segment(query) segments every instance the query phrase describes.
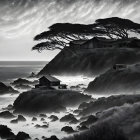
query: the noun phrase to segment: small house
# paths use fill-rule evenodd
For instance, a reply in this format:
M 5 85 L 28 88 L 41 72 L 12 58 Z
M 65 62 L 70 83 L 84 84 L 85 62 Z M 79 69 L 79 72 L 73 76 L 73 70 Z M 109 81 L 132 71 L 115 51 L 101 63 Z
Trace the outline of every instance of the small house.
M 60 84 L 60 80 L 50 75 L 48 75 L 41 77 L 39 80 L 39 84 L 43 86 L 59 86 Z
M 127 68 L 127 65 L 123 64 L 115 64 L 113 67 L 114 70 L 123 70 Z
M 61 84 L 59 83 L 62 82 L 58 79 L 50 75 L 46 75 L 42 77 L 39 79 L 39 84 L 35 86 L 35 88 L 46 87 L 44 88 L 51 89 L 66 89 L 67 87 L 67 85 Z

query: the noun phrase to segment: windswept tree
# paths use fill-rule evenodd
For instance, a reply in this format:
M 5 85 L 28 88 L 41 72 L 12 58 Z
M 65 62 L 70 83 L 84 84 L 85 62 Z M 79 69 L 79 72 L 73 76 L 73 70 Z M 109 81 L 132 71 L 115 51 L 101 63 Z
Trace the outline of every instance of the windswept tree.
M 100 19 L 96 20 L 95 24 L 94 24 L 96 29 L 102 30 L 102 31 L 106 32 L 106 36 L 107 36 L 112 39 L 127 39 L 129 38 L 129 34 L 133 33 L 131 32 L 138 34 L 140 33 L 140 24 L 136 23 L 135 23 L 132 21 L 128 19 L 124 19 L 116 17 L 111 17 L 113 18 Z
M 46 49 L 49 50 L 53 50 L 58 49 L 62 50 L 65 47 L 69 47 L 69 43 L 72 41 L 77 40 L 89 40 L 91 37 L 96 36 L 102 35 L 106 33 L 105 32 L 101 30 L 95 29 L 93 31 L 93 25 L 74 24 L 66 23 L 57 23 L 49 27 L 49 31 L 46 31 L 36 36 L 35 36 L 34 40 L 38 40 L 36 41 L 43 40 L 47 40 L 44 42 L 42 42 L 38 44 L 33 47 L 33 50 L 36 50 L 41 51 Z
M 42 32 L 42 33 L 35 36 L 34 40 L 40 41 L 45 40 L 45 41 L 38 44 L 31 49 L 41 51 L 46 49 L 49 50 L 53 50 L 58 49 L 62 50 L 62 49 L 67 47 L 68 49 L 70 41 L 79 40 L 88 40 L 93 37 L 97 36 L 98 37 L 107 37 L 111 39 L 125 39 L 129 38 L 129 34 L 133 32 L 134 33 L 139 34 L 140 32 L 140 24 L 135 23 L 128 19 L 124 19 L 116 17 L 111 17 L 113 18 L 100 19 L 96 20 L 94 24 L 84 25 L 85 24 L 81 24 L 61 23 L 57 23 L 50 26 L 48 31 Z

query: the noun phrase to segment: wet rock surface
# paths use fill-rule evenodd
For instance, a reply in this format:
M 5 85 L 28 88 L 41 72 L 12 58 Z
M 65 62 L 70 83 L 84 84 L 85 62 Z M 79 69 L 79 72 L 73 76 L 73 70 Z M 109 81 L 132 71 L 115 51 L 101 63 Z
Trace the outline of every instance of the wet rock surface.
M 74 116 L 73 114 L 69 114 L 67 115 L 66 115 L 60 119 L 60 122 L 66 122 L 73 123 L 71 122 L 75 123 L 73 122 L 78 122 L 78 121 Z
M 30 135 L 24 132 L 19 132 L 16 136 L 14 140 L 28 140 L 32 138 L 29 136 Z
M 52 122 L 59 120 L 59 118 L 57 116 L 53 115 L 52 115 L 48 118 L 51 119 Z
M 46 138 L 43 140 L 59 140 L 56 136 L 52 136 L 50 138 Z
M 7 111 L 2 111 L 4 112 L 0 112 L 0 118 L 10 119 L 15 117 L 11 112 Z
M 91 97 L 87 95 L 84 95 L 80 93 L 75 91 L 63 90 L 49 90 L 41 91 L 36 89 L 34 90 L 30 90 L 32 91 L 25 92 L 19 95 L 17 99 L 15 100 L 14 105 L 15 112 L 22 113 L 40 113 L 44 112 L 49 113 L 54 112 L 58 112 L 66 110 L 66 107 L 75 106 L 73 105 L 78 105 L 84 101 L 88 101 L 91 100 Z
M 0 138 L 4 139 L 8 139 L 16 137 L 15 136 L 11 129 L 4 125 L 0 125 Z
M 61 131 L 63 131 L 69 134 L 77 132 L 76 131 L 75 132 L 71 126 L 66 126 L 62 128 Z
M 0 82 L 0 95 L 7 94 L 11 93 L 9 94 L 19 93 L 19 92 L 15 90 L 10 86 L 5 85 L 4 83 Z
M 92 115 L 90 115 L 87 120 L 80 123 L 81 126 L 89 126 L 95 123 L 98 119 L 98 118 Z

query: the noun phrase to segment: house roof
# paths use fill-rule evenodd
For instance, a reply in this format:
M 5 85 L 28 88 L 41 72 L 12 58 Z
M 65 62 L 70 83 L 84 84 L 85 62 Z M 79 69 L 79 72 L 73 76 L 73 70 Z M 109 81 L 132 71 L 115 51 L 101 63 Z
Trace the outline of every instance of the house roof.
M 60 82 L 60 80 L 50 75 L 46 75 L 42 77 L 39 79 L 44 79 L 45 78 L 51 82 Z

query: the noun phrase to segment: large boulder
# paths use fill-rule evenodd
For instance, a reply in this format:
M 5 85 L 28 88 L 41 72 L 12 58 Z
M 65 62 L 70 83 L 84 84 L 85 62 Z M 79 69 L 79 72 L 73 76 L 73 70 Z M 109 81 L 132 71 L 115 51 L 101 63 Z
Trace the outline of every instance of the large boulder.
M 75 106 L 78 105 L 84 101 L 89 101 L 91 100 L 91 96 L 81 94 L 81 93 L 73 91 L 65 90 L 40 90 L 36 89 L 34 90 L 30 90 L 32 91 L 25 92 L 19 95 L 18 97 L 14 102 L 14 104 L 15 112 L 22 113 L 37 113 L 37 114 L 45 112 L 49 113 L 56 112 L 64 111 L 66 108 L 67 107 Z
M 71 126 L 66 126 L 62 128 L 61 131 L 63 131 L 69 134 L 74 133 L 75 133 L 75 132 Z
M 0 125 L 0 138 L 3 139 L 11 139 L 15 137 L 14 133 L 11 131 L 11 129 L 4 125 Z
M 15 117 L 11 112 L 7 111 L 2 111 L 4 112 L 0 112 L 0 118 L 10 119 Z
M 18 93 L 19 92 L 15 90 L 10 86 L 8 86 L 1 82 L 0 83 L 0 95 L 3 94 L 7 94 L 12 93 L 10 94 L 14 93 Z
M 73 114 L 69 114 L 64 116 L 60 119 L 60 122 L 65 122 L 74 123 L 78 123 L 79 122 L 75 117 Z
M 24 132 L 19 132 L 16 136 L 14 140 L 27 140 L 31 139 L 29 135 L 30 134 L 28 134 Z
M 108 71 L 96 78 L 90 83 L 85 91 L 86 92 L 93 94 L 115 94 L 124 93 L 126 94 L 135 93 L 139 92 L 140 88 L 140 65 L 138 64 L 134 64 L 136 65 L 130 65 L 123 67 L 125 68 L 112 68 Z M 123 66 L 122 64 L 121 67 Z M 117 67 L 117 65 L 115 66 Z

